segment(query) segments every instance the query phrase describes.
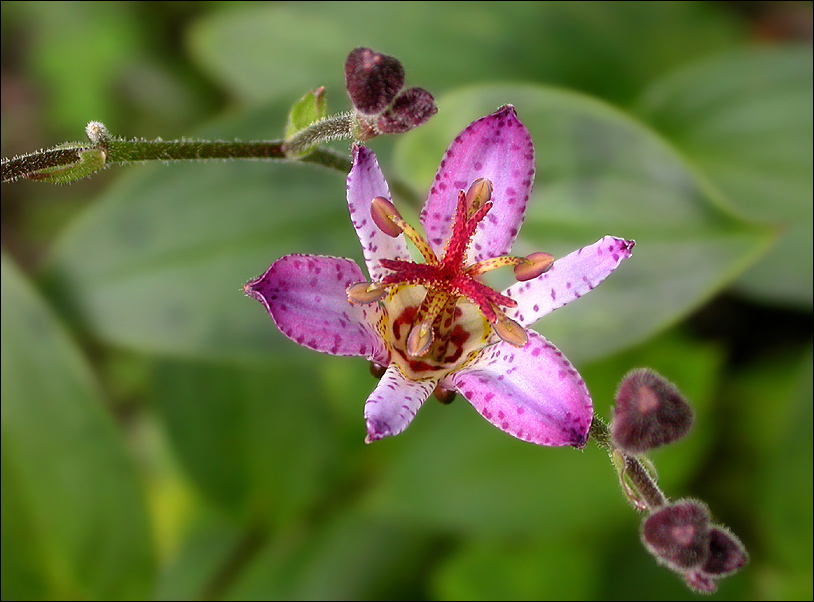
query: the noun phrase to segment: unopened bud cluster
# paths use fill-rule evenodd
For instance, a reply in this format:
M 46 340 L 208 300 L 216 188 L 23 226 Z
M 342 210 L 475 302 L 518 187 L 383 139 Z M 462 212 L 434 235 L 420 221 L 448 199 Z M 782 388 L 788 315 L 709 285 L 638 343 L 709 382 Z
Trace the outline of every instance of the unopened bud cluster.
M 713 593 L 717 587 L 716 580 L 737 572 L 748 562 L 748 553 L 739 539 L 723 527 L 712 522 L 708 508 L 702 502 L 685 499 L 670 503 L 656 485 L 654 473 L 644 467 L 648 462 L 646 457 L 640 455 L 678 440 L 687 434 L 693 422 L 693 412 L 677 388 L 654 371 L 647 369 L 636 369 L 627 374 L 617 390 L 610 433 L 613 456 L 619 459 L 617 463 L 623 488 L 629 500 L 636 508 L 649 514 L 642 524 L 641 539 L 648 551 L 662 564 L 680 575 L 691 588 L 700 593 Z
M 414 87 L 404 90 L 405 74 L 402 64 L 395 58 L 360 46 L 350 53 L 345 64 L 346 87 L 353 104 L 356 121 L 356 131 L 355 136 L 358 141 L 363 141 L 383 133 L 405 133 L 424 123 L 438 111 L 431 93 L 422 88 Z
M 703 503 L 692 500 L 681 500 L 654 511 L 642 524 L 641 537 L 646 548 L 661 563 L 682 576 L 690 587 L 701 593 L 712 593 L 717 589 L 716 580 L 736 572 L 748 563 L 748 554 L 741 541 L 726 529 L 711 522 L 708 509 Z

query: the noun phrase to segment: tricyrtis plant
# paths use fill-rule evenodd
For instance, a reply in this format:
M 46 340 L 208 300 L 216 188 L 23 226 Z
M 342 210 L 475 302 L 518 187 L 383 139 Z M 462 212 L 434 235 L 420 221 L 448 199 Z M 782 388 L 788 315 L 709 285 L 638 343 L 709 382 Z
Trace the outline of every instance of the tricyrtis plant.
M 442 160 L 420 215 L 420 227 L 403 219 L 373 152 L 363 143 L 381 134 L 403 134 L 425 123 L 437 110 L 432 95 L 422 88 L 405 88 L 405 71 L 399 60 L 366 48 L 356 48 L 345 61 L 345 79 L 353 110 L 328 116 L 324 87 L 309 92 L 292 107 L 282 139 L 269 141 L 129 140 L 112 136 L 100 122 L 87 124 L 88 139 L 2 161 L 3 182 L 21 178 L 54 183 L 73 182 L 112 165 L 157 160 L 253 159 L 314 163 L 347 172 L 347 201 L 350 223 L 362 247 L 366 273 L 350 259 L 310 255 L 289 255 L 275 260 L 264 274 L 245 283 L 245 294 L 261 302 L 280 331 L 295 343 L 326 354 L 365 357 L 380 380 L 364 405 L 367 444 L 404 432 L 430 395 L 447 404 L 460 394 L 491 424 L 512 436 L 535 445 L 585 447 L 589 438 L 608 451 L 628 502 L 646 515 L 641 531 L 642 542 L 661 564 L 676 572 L 696 591 L 710 593 L 716 589 L 716 580 L 738 571 L 749 560 L 743 544 L 725 528 L 713 522 L 704 503 L 694 500 L 670 501 L 658 488 L 652 463 L 643 454 L 685 436 L 693 421 L 691 409 L 676 388 L 656 373 L 644 369 L 631 372 L 620 384 L 610 425 L 594 414 L 592 397 L 578 371 L 551 342 L 529 327 L 541 318 L 592 291 L 633 255 L 634 241 L 608 235 L 560 258 L 541 250 L 525 255 L 511 253 L 527 209 L 535 173 L 535 156 L 531 136 L 513 107 L 508 104 L 468 125 L 451 143 Z M 510 269 L 516 282 L 501 291 L 489 286 L 482 277 L 490 271 Z M 339 139 L 352 140 L 352 160 L 324 143 Z M 234 275 L 245 282 L 248 274 Z

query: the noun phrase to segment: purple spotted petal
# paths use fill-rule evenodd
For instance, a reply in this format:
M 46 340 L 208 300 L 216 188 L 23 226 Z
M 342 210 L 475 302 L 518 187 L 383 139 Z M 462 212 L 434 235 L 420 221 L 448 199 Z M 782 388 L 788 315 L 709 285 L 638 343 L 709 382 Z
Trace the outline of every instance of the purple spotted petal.
M 518 306 L 506 310 L 507 315 L 524 326 L 528 326 L 549 313 L 582 296 L 594 288 L 612 273 L 622 261 L 630 257 L 635 242 L 609 236 L 606 236 L 595 243 L 570 254 L 556 261 L 548 272 L 534 279 L 524 282 L 519 282 L 509 287 L 503 293 L 518 302 Z
M 474 235 L 468 254 L 469 263 L 506 254 L 510 251 L 523 220 L 534 176 L 534 152 L 530 134 L 518 119 L 513 107 L 507 106 L 472 123 L 453 141 L 443 158 L 421 215 L 421 220 L 432 248 L 440 256 L 451 231 L 451 225 L 460 189 L 466 191 L 477 178 L 488 178 L 493 184 L 493 207 Z
M 305 255 L 289 255 L 278 260 L 260 277 L 247 283 L 244 288 L 245 292 L 264 304 L 279 329 L 284 335 L 303 346 L 332 355 L 365 356 L 383 365 L 389 361 L 389 354 L 375 329 L 380 309 L 377 304 L 365 305 L 351 304 L 347 299 L 346 288 L 351 284 L 365 280 L 361 270 L 351 259 Z
M 398 434 L 406 429 L 424 402 L 434 390 L 437 383 L 437 379 L 419 381 L 409 380 L 395 364 L 391 364 L 375 389 L 366 402 L 364 413 L 367 426 L 367 443 Z
M 370 206 L 372 199 L 378 196 L 391 200 L 389 189 L 373 152 L 366 147 L 354 145 L 353 152 L 353 166 L 347 178 L 347 197 L 351 220 L 361 243 L 368 272 L 372 280 L 377 280 L 389 272 L 380 266 L 379 260 L 384 258 L 410 260 L 410 255 L 403 235 L 393 238 L 381 231 L 374 222 L 370 213 Z
M 529 341 L 522 349 L 503 342 L 482 350 L 475 363 L 447 377 L 441 384 L 445 386 L 450 385 L 459 392 L 490 422 L 508 434 L 539 445 L 585 447 L 592 418 L 592 402 L 584 382 L 576 370 L 560 351 L 536 332 L 529 332 Z

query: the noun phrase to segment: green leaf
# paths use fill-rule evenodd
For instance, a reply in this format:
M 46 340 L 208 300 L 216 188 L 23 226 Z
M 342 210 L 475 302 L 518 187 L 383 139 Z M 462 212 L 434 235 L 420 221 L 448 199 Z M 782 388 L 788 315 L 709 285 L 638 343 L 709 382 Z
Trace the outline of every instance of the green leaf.
M 285 133 L 285 139 L 289 140 L 295 135 L 302 130 L 326 116 L 326 110 L 325 89 L 322 87 L 314 90 L 303 96 L 291 109 L 288 116 Z
M 579 2 L 477 2 L 463 6 L 455 2 L 408 3 L 386 2 L 307 2 L 253 6 L 227 14 L 214 14 L 198 22 L 188 38 L 190 52 L 205 70 L 241 99 L 255 103 L 282 96 L 291 97 L 320 84 L 336 95 L 344 88 L 343 63 L 350 50 L 363 44 L 396 57 L 405 65 L 409 85 L 418 85 L 437 95 L 458 86 L 493 80 L 534 81 L 564 85 L 617 100 L 633 99 L 644 84 L 668 69 L 726 47 L 741 38 L 742 29 L 732 15 L 707 3 Z
M 290 523 L 315 507 L 335 483 L 331 475 L 339 472 L 342 452 L 329 408 L 324 402 L 319 379 L 315 377 L 307 359 L 317 355 L 307 352 L 270 364 L 234 366 L 163 360 L 156 369 L 156 408 L 166 427 L 176 454 L 192 479 L 209 499 L 240 516 L 262 514 L 264 521 L 275 527 Z M 359 362 L 358 368 L 364 373 L 364 364 Z
M 78 347 L 15 265 L 2 255 L 2 329 L 0 339 L 2 350 L 3 564 L 3 599 L 15 599 L 41 596 L 58 599 L 115 599 L 144 598 L 148 593 L 154 569 L 150 535 L 143 494 L 119 432 L 104 407 L 102 396 Z M 15 557 L 12 564 L 5 562 L 10 555 Z
M 242 284 L 264 272 L 272 262 L 289 253 L 317 253 L 359 258 L 362 253 L 348 217 L 344 177 L 339 173 L 312 166 L 259 162 L 210 163 L 139 167 L 120 180 L 68 228 L 57 242 L 43 275 L 50 293 L 70 316 L 101 339 L 127 348 L 170 355 L 215 358 L 268 356 L 290 352 L 294 345 L 279 334 L 262 306 L 242 293 Z M 206 137 L 235 136 L 261 138 L 284 122 L 285 110 L 277 106 L 205 133 Z
M 514 105 L 522 122 L 529 128 L 535 145 L 537 172 L 535 187 L 515 251 L 521 255 L 536 251 L 550 252 L 557 258 L 594 242 L 606 234 L 637 240 L 633 256 L 592 293 L 542 319 L 535 327 L 573 359 L 597 358 L 642 341 L 691 312 L 724 288 L 765 250 L 771 239 L 771 229 L 754 226 L 732 215 L 715 190 L 687 166 L 682 157 L 655 134 L 625 114 L 599 101 L 569 92 L 538 86 L 479 86 L 440 98 L 438 114 L 426 125 L 399 142 L 395 158 L 403 178 L 423 191 L 427 190 L 446 146 L 466 124 L 508 102 Z
M 764 259 L 737 282 L 737 289 L 760 300 L 807 308 L 813 305 L 814 261 L 812 162 L 814 158 L 812 134 L 812 57 L 810 46 L 746 49 L 726 54 L 665 76 L 646 90 L 639 104 L 639 111 L 656 127 L 671 139 L 682 151 L 727 197 L 734 207 L 746 217 L 775 225 L 783 233 L 779 243 Z
M 264 547 L 242 574 L 224 598 L 228 600 L 357 600 L 420 599 L 421 591 L 415 577 L 432 552 L 436 541 L 426 530 L 402 522 L 384 521 L 351 510 L 346 510 L 318 524 L 318 529 L 292 529 L 281 532 Z
M 546 537 L 535 541 L 488 539 L 469 542 L 454 552 L 439 565 L 433 580 L 436 593 L 433 599 L 482 601 L 505 600 L 595 600 L 602 580 L 595 577 L 600 568 L 597 561 L 597 545 L 601 532 L 591 531 L 591 545 L 587 546 L 571 537 L 554 538 Z

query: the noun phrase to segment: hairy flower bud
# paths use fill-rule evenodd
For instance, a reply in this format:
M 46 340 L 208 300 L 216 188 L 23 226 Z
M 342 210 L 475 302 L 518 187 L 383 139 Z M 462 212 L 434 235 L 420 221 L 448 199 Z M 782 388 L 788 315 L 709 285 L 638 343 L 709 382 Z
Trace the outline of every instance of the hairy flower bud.
M 671 505 L 665 506 L 655 511 L 643 522 L 641 534 L 642 540 L 647 549 L 662 563 L 678 571 L 699 567 L 708 559 L 710 542 L 710 526 L 708 509 L 702 503 L 690 500 L 683 500 Z
M 678 440 L 688 432 L 693 422 L 692 410 L 675 386 L 650 369 L 638 369 L 630 372 L 622 381 L 617 392 L 611 429 L 614 444 L 624 451 L 631 453 L 643 453 L 655 448 Z
M 403 87 L 405 78 L 405 73 L 402 65 L 396 58 L 379 53 L 369 48 L 361 47 L 352 50 L 346 60 L 345 66 L 346 88 L 355 108 L 363 114 L 376 115 L 385 110 L 394 100 Z
M 414 87 L 405 91 L 398 96 L 392 106 L 383 113 L 376 121 L 377 128 L 383 133 L 405 133 L 423 124 L 438 111 L 431 93 L 421 88 Z
M 716 525 L 710 530 L 709 555 L 702 568 L 704 572 L 714 577 L 722 577 L 736 572 L 748 563 L 749 556 L 745 548 L 738 538 L 731 534 L 728 530 Z

